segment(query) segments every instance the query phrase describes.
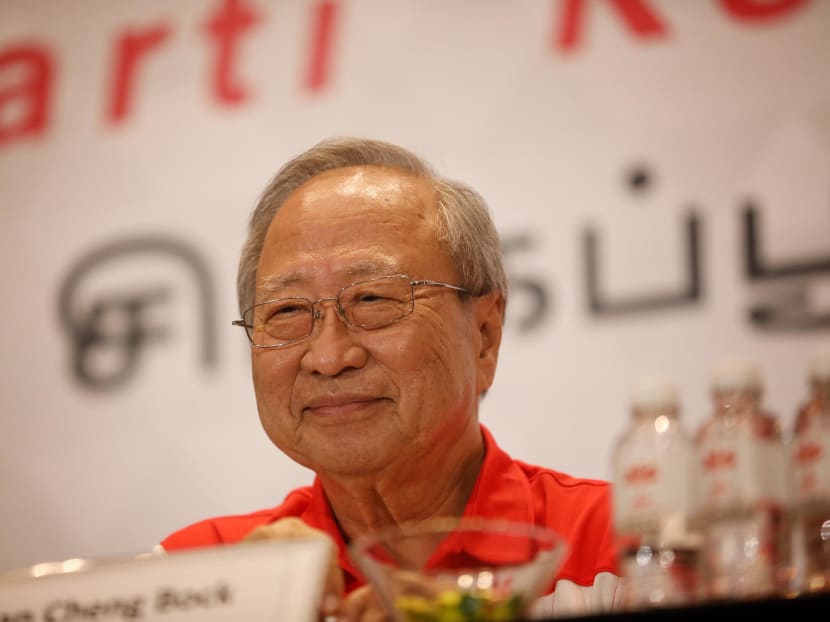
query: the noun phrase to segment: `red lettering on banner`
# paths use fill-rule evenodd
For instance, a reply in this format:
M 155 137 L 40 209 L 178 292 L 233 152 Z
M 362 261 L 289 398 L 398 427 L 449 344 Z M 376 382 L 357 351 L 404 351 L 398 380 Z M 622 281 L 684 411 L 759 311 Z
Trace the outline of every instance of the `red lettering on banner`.
M 317 3 L 313 8 L 313 25 L 311 46 L 306 84 L 308 89 L 314 91 L 322 90 L 329 80 L 329 71 L 333 33 L 337 16 L 338 2 L 331 0 L 324 0 Z
M 622 17 L 625 24 L 636 36 L 642 39 L 666 37 L 667 33 L 667 28 L 650 5 L 644 0 L 605 0 L 613 5 Z M 586 8 L 589 0 L 563 0 L 561 16 L 558 20 L 558 29 L 553 46 L 563 51 L 571 51 L 579 47 L 582 43 Z
M 117 50 L 116 54 L 109 111 L 109 120 L 115 124 L 122 122 L 129 113 L 136 73 L 140 59 L 159 46 L 170 35 L 170 28 L 164 24 L 140 31 L 128 31 L 119 38 L 116 45 Z
M 45 45 L 19 44 L 0 51 L 0 123 L 0 147 L 22 137 L 43 133 L 47 128 L 53 93 L 53 56 Z M 252 97 L 237 71 L 243 37 L 264 19 L 252 0 L 216 0 L 216 5 L 202 25 L 215 55 L 210 74 L 210 91 L 221 104 L 240 105 Z M 655 9 L 652 0 L 557 0 L 554 20 L 554 47 L 559 51 L 570 52 L 582 46 L 587 35 L 589 8 L 611 6 L 625 31 L 637 39 L 667 38 L 669 30 L 662 14 Z M 163 23 L 154 26 L 126 29 L 116 38 L 112 48 L 111 84 L 106 96 L 106 115 L 112 125 L 123 123 L 129 115 L 140 88 L 139 80 L 140 65 L 172 35 L 174 26 Z M 341 8 L 340 0 L 316 0 L 310 5 L 310 31 L 305 70 L 302 76 L 302 87 L 318 93 L 330 84 L 335 42 Z M 810 0 L 710 0 L 726 14 L 744 22 L 763 23 L 786 17 L 807 6 Z M 11 81 L 4 75 L 14 75 Z
M 733 16 L 744 21 L 754 22 L 779 18 L 780 17 L 795 10 L 801 9 L 807 5 L 808 0 L 719 0 L 724 9 Z
M 260 15 L 249 6 L 244 4 L 244 0 L 225 0 L 224 5 L 218 9 L 215 15 L 211 17 L 205 25 L 205 30 L 214 41 L 216 45 L 216 56 L 212 81 L 214 93 L 219 101 L 229 104 L 238 104 L 249 98 L 246 88 L 235 78 L 234 70 L 240 36 L 252 28 L 261 20 Z
M 0 144 L 28 135 L 36 135 L 42 133 L 46 127 L 49 109 L 53 69 L 51 56 L 44 46 L 33 44 L 21 44 L 0 52 L 0 74 L 18 72 L 25 74 L 20 82 L 0 89 Z

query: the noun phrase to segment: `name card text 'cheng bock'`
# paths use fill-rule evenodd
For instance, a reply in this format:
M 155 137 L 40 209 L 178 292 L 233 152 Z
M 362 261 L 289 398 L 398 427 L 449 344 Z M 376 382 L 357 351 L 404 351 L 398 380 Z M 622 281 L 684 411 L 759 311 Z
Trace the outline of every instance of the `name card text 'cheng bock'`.
M 178 620 L 227 621 L 244 619 L 248 622 L 282 619 L 309 621 L 315 619 L 331 544 L 323 540 L 253 543 L 141 558 L 100 561 L 73 560 L 62 568 L 60 561 L 44 574 L 38 572 L 38 565 L 0 578 L 0 622 L 68 622 L 134 620 L 163 620 L 173 622 Z

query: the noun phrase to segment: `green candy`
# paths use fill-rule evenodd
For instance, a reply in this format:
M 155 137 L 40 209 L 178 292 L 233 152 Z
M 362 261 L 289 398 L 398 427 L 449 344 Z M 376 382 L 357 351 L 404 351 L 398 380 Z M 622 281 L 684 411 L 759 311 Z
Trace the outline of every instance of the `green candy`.
M 397 598 L 395 604 L 398 611 L 402 613 L 406 622 L 508 622 L 517 618 L 522 602 L 521 596 L 517 594 L 503 600 L 496 600 L 491 592 L 485 590 L 468 592 L 457 590 L 448 590 L 431 599 L 422 596 L 402 595 Z

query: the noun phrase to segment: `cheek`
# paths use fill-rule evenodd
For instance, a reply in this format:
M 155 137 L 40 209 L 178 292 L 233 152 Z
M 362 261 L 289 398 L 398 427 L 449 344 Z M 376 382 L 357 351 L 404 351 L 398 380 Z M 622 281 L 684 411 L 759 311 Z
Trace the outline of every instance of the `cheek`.
M 404 387 L 408 387 L 420 393 L 414 397 L 423 401 L 440 393 L 451 392 L 454 385 L 462 386 L 474 377 L 474 365 L 470 358 L 471 349 L 467 325 L 422 321 L 409 327 L 395 338 L 379 339 L 374 350 L 374 358 L 390 371 L 399 371 L 398 382 Z
M 252 375 L 257 399 L 266 400 L 270 406 L 283 400 L 286 404 L 291 392 L 287 389 L 292 385 L 298 367 L 297 363 L 291 361 L 289 357 L 272 356 L 273 352 L 255 352 L 252 357 Z

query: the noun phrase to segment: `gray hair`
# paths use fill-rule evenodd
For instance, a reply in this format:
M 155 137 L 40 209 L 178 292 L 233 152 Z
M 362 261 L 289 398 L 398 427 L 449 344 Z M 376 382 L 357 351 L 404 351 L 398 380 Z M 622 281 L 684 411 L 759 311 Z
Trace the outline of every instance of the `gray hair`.
M 267 231 L 278 209 L 296 189 L 311 178 L 328 170 L 356 166 L 376 166 L 389 168 L 431 181 L 438 195 L 438 241 L 445 246 L 459 273 L 462 286 L 476 296 L 499 290 L 507 299 L 507 282 L 498 234 L 485 201 L 475 190 L 465 184 L 439 176 L 428 163 L 408 150 L 387 142 L 360 138 L 344 137 L 324 140 L 284 164 L 263 191 L 254 209 L 249 222 L 247 239 L 242 248 L 237 277 L 238 301 L 240 313 L 255 303 L 256 273 Z

